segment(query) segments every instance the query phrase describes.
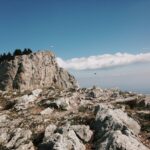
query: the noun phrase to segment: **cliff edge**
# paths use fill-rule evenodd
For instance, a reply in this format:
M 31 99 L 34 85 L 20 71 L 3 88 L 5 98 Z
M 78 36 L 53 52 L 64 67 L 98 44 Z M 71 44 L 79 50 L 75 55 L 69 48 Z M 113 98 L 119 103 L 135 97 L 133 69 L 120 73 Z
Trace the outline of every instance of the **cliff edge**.
M 77 87 L 77 83 L 75 79 L 75 78 L 62 68 L 59 67 L 55 59 L 55 55 L 52 52 L 48 51 L 40 51 L 42 52 L 37 52 L 26 55 L 15 56 L 15 58 L 14 59 L 9 61 L 5 61 L 0 64 L 0 90 L 17 90 L 21 91 L 30 90 L 46 87 L 55 86 L 62 89 L 73 88 Z

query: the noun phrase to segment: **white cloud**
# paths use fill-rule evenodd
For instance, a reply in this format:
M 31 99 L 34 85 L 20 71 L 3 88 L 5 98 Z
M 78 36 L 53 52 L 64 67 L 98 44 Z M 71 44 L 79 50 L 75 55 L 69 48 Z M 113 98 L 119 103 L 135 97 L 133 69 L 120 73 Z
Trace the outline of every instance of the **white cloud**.
M 150 62 L 150 53 L 131 54 L 128 53 L 118 53 L 114 54 L 108 54 L 93 56 L 77 58 L 67 59 L 69 60 L 63 60 L 63 59 L 58 57 L 57 60 L 57 61 L 59 65 L 60 66 L 67 69 L 83 70 L 90 69 L 98 69 L 114 67 L 120 66 L 127 65 L 135 63 L 139 63 Z

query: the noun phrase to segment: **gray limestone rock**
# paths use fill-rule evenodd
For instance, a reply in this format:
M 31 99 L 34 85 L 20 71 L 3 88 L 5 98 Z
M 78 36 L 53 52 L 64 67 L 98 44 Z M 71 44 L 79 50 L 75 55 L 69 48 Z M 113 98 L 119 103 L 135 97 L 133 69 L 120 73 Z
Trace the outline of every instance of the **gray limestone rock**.
M 14 107 L 16 110 L 21 110 L 26 109 L 30 107 L 34 104 L 37 99 L 39 95 L 42 91 L 41 89 L 35 89 L 37 90 L 33 90 L 30 95 L 24 95 L 15 99 L 16 101 L 16 103 Z
M 135 134 L 138 134 L 140 131 L 140 126 L 135 120 L 131 118 L 124 112 L 120 109 L 113 109 L 113 106 L 112 109 L 110 105 L 110 107 L 106 105 L 101 104 L 96 107 L 99 107 L 95 109 L 97 109 L 96 120 L 96 127 L 98 124 L 101 129 L 101 135 L 104 132 L 106 132 L 110 130 L 123 130 L 124 128 L 128 128 L 132 130 Z M 104 125 L 105 127 L 105 128 L 103 127 Z
M 21 146 L 22 145 L 24 145 L 30 142 L 32 134 L 33 133 L 29 130 L 18 128 L 15 129 L 15 130 L 9 133 L 10 134 L 10 138 L 8 142 L 5 146 L 9 149 L 13 148 L 17 148 Z
M 28 142 L 30 143 L 27 143 L 23 145 L 21 145 L 16 149 L 14 150 L 36 150 L 32 142 Z
M 89 142 L 92 137 L 93 133 L 90 129 L 89 126 L 83 125 L 74 125 L 70 127 L 70 128 L 74 130 L 77 135 L 81 140 L 85 142 Z
M 135 137 L 134 135 L 130 134 L 127 135 L 122 133 L 120 130 L 115 130 L 117 131 L 109 132 L 111 133 L 107 134 L 107 138 L 105 137 L 103 137 L 103 138 L 99 143 L 96 148 L 96 150 L 119 150 L 117 149 L 122 150 L 150 150 L 147 147 L 142 144 L 140 140 Z
M 47 108 L 40 112 L 40 114 L 44 116 L 45 115 L 49 115 L 47 116 L 52 115 L 53 109 L 52 109 L 48 107 L 49 108 Z
M 43 142 L 39 147 L 39 150 L 43 150 L 47 148 L 56 150 L 73 150 L 71 149 L 78 150 L 85 150 L 85 147 L 80 140 L 76 135 L 74 131 L 70 128 L 68 127 L 70 126 L 59 128 L 57 129 L 55 125 L 50 125 L 46 128 L 45 133 L 45 134 Z
M 58 66 L 56 62 L 55 57 L 53 53 L 49 51 L 42 51 L 44 52 L 40 52 L 32 53 L 28 55 L 15 56 L 15 59 L 10 61 L 5 61 L 0 64 L 0 90 L 11 90 L 16 89 L 20 91 L 31 90 L 44 87 L 49 87 L 54 85 L 55 86 L 61 89 L 74 88 L 78 87 L 75 78 L 66 71 Z
M 56 100 L 54 100 L 51 102 L 49 104 L 50 107 L 53 107 L 57 109 L 64 110 L 69 110 L 70 108 L 69 99 L 67 98 L 60 98 Z
M 122 110 L 118 109 L 114 109 L 113 107 L 102 104 L 98 106 L 97 110 L 95 126 L 96 135 L 95 136 L 96 142 L 95 140 L 96 149 L 99 150 L 118 150 L 116 149 L 125 150 L 148 150 L 148 148 L 144 146 L 141 142 L 137 137 L 137 136 L 140 131 L 140 126 L 136 121 L 131 118 L 125 113 Z

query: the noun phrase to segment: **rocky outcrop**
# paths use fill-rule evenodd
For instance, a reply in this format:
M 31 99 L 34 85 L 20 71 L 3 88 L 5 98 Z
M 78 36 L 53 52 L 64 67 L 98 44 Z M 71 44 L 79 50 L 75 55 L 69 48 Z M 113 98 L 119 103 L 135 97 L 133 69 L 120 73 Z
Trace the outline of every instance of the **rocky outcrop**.
M 77 87 L 77 84 L 75 78 L 66 71 L 58 66 L 56 62 L 55 57 L 53 53 L 48 51 L 42 51 L 44 52 L 40 52 L 32 53 L 28 55 L 15 56 L 14 60 L 6 61 L 2 62 L 0 65 L 0 90 L 12 90 L 16 89 L 21 91 L 37 89 L 38 88 L 46 87 L 55 86 L 61 89 L 73 88 Z
M 7 91 L 0 91 L 0 150 L 74 150 L 149 150 L 150 146 L 150 110 L 149 112 L 150 97 L 147 95 L 138 94 L 130 92 L 124 92 L 117 89 L 103 89 L 95 87 L 91 88 L 76 88 L 77 86 L 75 79 L 67 72 L 57 66 L 54 55 L 50 52 L 40 52 L 27 55 L 16 56 L 14 60 L 0 62 L 0 88 Z
M 89 126 L 83 125 L 74 125 L 69 128 L 72 128 L 80 139 L 85 142 L 85 143 L 90 141 L 93 135 L 93 132 L 91 131 Z
M 96 136 L 96 150 L 110 150 L 114 149 L 129 150 L 147 150 L 149 149 L 142 144 L 141 143 L 137 137 L 140 131 L 140 126 L 136 121 L 131 118 L 125 113 L 122 110 L 118 109 L 114 109 L 111 107 L 106 106 L 108 105 L 99 105 L 97 109 L 96 120 L 95 124 Z
M 34 146 L 32 142 L 31 143 L 32 132 L 30 130 L 20 129 L 22 128 L 17 128 L 14 130 L 8 129 L 10 128 L 4 128 L 6 129 L 1 132 L 2 134 L 0 136 L 0 144 L 3 144 L 3 148 L 4 147 L 8 149 L 17 149 L 17 150 L 22 149 L 29 150 L 27 149 L 31 150 L 34 150 Z
M 72 90 L 74 89 L 62 90 L 55 87 L 39 89 L 22 93 L 14 91 L 1 91 L 0 96 L 0 149 L 5 150 L 50 150 L 48 149 L 55 150 L 108 150 L 149 150 L 150 146 L 150 133 L 149 126 L 150 122 L 149 118 L 150 112 L 146 104 L 139 108 L 139 103 L 141 100 L 147 102 L 147 96 L 129 92 L 125 92 L 115 89 L 99 89 L 101 88 L 82 89 Z M 133 108 L 131 101 L 134 101 L 135 106 Z
M 75 132 L 71 127 L 67 126 L 57 128 L 55 125 L 50 125 L 46 128 L 44 137 L 43 141 L 44 142 L 40 144 L 39 147 L 40 150 L 45 150 L 46 148 L 58 150 L 73 150 L 71 149 L 78 150 L 85 150 L 85 146 L 84 145 L 77 136 Z

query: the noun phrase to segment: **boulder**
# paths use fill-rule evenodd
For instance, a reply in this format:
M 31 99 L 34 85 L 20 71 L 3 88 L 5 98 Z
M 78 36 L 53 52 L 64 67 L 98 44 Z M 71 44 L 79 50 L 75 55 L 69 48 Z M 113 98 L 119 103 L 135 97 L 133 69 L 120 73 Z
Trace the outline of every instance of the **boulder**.
M 0 137 L 0 145 L 5 145 L 8 141 L 10 139 L 9 128 L 4 127 L 6 128 L 0 128 L 0 134 L 1 132 Z
M 6 114 L 0 114 L 0 123 L 4 123 L 8 121 L 9 121 L 9 116 Z
M 37 90 L 33 90 L 30 95 L 24 95 L 15 99 L 16 101 L 15 107 L 14 108 L 19 111 L 19 110 L 23 110 L 28 108 L 32 106 L 35 102 L 42 91 L 42 89 L 35 89 Z
M 43 143 L 39 145 L 39 150 L 46 150 L 50 149 L 61 150 L 73 150 L 71 149 L 78 150 L 85 150 L 85 147 L 80 140 L 76 135 L 74 131 L 75 130 L 72 130 L 68 128 L 70 126 L 66 127 L 63 127 L 58 129 L 57 130 L 55 125 L 50 125 L 46 128 L 45 133 L 45 134 L 44 138 Z
M 53 109 L 49 108 L 47 108 L 45 109 L 39 113 L 44 116 L 45 115 L 51 115 L 53 111 Z
M 42 91 L 42 89 L 37 89 L 32 91 L 32 95 L 35 95 L 33 96 L 38 97 Z
M 136 121 L 129 117 L 128 117 L 126 113 L 119 109 L 115 109 L 111 106 L 108 106 L 104 104 L 103 104 L 96 106 L 96 117 L 94 126 L 95 132 L 95 142 L 96 150 L 110 150 L 114 149 L 129 150 L 148 150 L 148 148 L 144 146 L 141 142 L 137 137 L 140 131 L 140 126 Z
M 10 135 L 10 139 L 9 139 L 8 143 L 5 144 L 5 145 L 8 149 L 17 148 L 21 146 L 22 145 L 24 145 L 30 142 L 32 134 L 33 133 L 29 130 L 18 128 L 16 128 L 16 129 L 8 133 Z
M 86 96 L 88 98 L 98 98 L 99 97 L 103 94 L 103 90 L 99 88 L 94 87 L 94 88 L 88 90 Z
M 45 130 L 44 141 L 48 141 L 49 137 L 50 139 L 51 137 L 54 133 L 57 128 L 56 125 L 52 124 L 48 125 L 50 126 L 47 126 Z
M 57 109 L 64 110 L 69 110 L 71 108 L 69 103 L 69 99 L 67 98 L 61 97 L 63 98 L 56 99 L 58 100 L 54 100 L 50 102 L 49 101 L 49 106 Z
M 21 145 L 15 150 L 36 150 L 34 147 L 33 143 L 31 142 L 27 143 L 23 145 Z
M 110 105 L 110 107 L 104 104 L 99 104 L 101 105 L 96 106 L 97 111 L 96 116 L 96 121 L 95 125 L 100 129 L 101 129 L 101 135 L 104 131 L 104 133 L 110 130 L 123 130 L 124 128 L 128 128 L 134 132 L 134 134 L 138 134 L 139 133 L 141 128 L 139 124 L 133 119 L 130 117 L 124 112 L 120 109 L 113 109 Z M 103 127 L 104 125 L 105 127 L 105 128 Z
M 9 126 L 11 120 L 10 119 L 9 115 L 5 114 L 0 114 L 0 128 Z
M 138 95 L 138 94 L 134 96 L 131 96 L 130 98 L 130 96 L 126 98 L 117 99 L 112 103 L 123 104 L 131 106 L 129 107 L 132 108 L 139 107 L 148 108 L 149 106 L 150 100 L 147 95 L 146 97 L 142 95 Z
M 93 135 L 93 132 L 91 131 L 89 126 L 83 125 L 72 125 L 70 128 L 74 130 L 77 136 L 84 142 L 89 142 L 91 139 Z
M 145 95 L 147 96 L 139 102 L 137 106 L 138 107 L 144 107 L 142 108 L 146 109 L 150 110 L 150 96 L 149 95 Z
M 99 142 L 98 143 L 96 146 L 96 150 L 150 150 L 140 142 L 137 138 L 132 135 L 127 135 L 123 134 L 120 130 L 115 130 L 117 131 L 110 132 L 106 137 L 102 137 L 104 138 Z

